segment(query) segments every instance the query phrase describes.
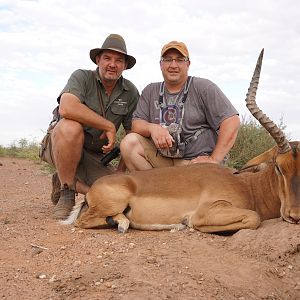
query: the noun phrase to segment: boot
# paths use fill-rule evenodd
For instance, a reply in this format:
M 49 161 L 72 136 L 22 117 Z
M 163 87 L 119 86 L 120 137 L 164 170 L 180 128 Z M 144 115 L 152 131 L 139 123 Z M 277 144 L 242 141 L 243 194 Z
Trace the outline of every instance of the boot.
M 55 207 L 54 208 L 53 212 L 55 220 L 56 219 L 66 219 L 69 215 L 72 210 L 72 209 L 75 204 L 75 194 L 76 194 L 74 189 L 70 189 L 67 184 L 64 184 L 62 189 L 60 191 L 60 195 L 59 200 Z

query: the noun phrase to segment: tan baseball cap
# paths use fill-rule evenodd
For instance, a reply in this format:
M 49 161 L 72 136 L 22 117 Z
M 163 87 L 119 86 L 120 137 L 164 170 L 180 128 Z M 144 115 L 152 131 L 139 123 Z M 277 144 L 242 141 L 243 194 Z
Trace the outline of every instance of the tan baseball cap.
M 167 50 L 168 51 L 170 49 L 175 49 L 179 51 L 183 56 L 189 58 L 189 54 L 188 50 L 186 46 L 183 42 L 173 41 L 172 41 L 163 46 L 163 47 L 161 51 L 161 56 L 163 56 Z

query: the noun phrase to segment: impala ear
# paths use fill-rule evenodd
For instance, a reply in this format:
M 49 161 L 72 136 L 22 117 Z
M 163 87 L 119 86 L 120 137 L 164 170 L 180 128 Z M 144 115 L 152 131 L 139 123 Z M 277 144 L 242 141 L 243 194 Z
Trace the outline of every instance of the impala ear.
M 251 173 L 255 173 L 260 171 L 266 168 L 264 167 L 267 167 L 268 163 L 266 162 L 262 162 L 264 163 L 261 163 L 257 165 L 245 166 L 237 172 L 235 173 L 238 174 L 247 172 Z
M 245 170 L 249 171 L 251 167 L 252 168 L 256 168 L 261 164 L 266 163 L 272 161 L 277 154 L 278 150 L 278 148 L 279 147 L 275 146 L 274 147 L 253 158 L 249 161 L 242 167 L 240 171 Z M 261 167 L 261 168 L 257 170 L 260 170 L 264 167 Z

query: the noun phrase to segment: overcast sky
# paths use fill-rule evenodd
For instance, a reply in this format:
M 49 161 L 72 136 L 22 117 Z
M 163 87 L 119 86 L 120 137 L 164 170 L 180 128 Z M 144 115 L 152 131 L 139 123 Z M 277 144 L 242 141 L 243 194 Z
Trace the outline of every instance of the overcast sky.
M 162 80 L 159 64 L 160 52 L 162 45 L 172 40 L 184 41 L 189 49 L 191 62 L 190 75 L 206 78 L 216 83 L 232 102 L 242 116 L 249 116 L 244 100 L 259 52 L 264 48 L 265 52 L 260 83 L 257 96 L 258 105 L 270 118 L 278 124 L 282 118 L 290 138 L 294 140 L 300 140 L 300 1 L 294 0 L 209 0 L 151 0 L 96 0 L 82 1 L 48 0 L 22 1 L 0 0 L 0 137 L 0 145 L 7 145 L 22 138 L 32 141 L 40 141 L 51 119 L 51 113 L 56 104 L 56 99 L 72 72 L 77 69 L 94 69 L 95 66 L 89 57 L 90 49 L 100 47 L 107 36 L 111 33 L 121 34 L 126 40 L 128 52 L 138 60 L 133 69 L 125 71 L 123 75 L 134 83 L 140 91 L 149 83 Z

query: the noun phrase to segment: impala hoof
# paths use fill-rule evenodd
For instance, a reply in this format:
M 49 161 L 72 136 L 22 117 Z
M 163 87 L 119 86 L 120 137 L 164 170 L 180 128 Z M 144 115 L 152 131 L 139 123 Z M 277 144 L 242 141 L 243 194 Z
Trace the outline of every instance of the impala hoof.
M 118 227 L 118 232 L 123 234 L 126 233 L 129 227 L 129 221 L 127 220 L 123 220 L 119 222 Z
M 123 234 L 127 232 L 127 229 L 124 228 L 120 226 L 118 226 L 118 233 Z
M 192 225 L 190 221 L 190 217 L 188 216 L 186 216 L 182 219 L 181 224 L 184 225 L 188 227 L 192 227 Z

